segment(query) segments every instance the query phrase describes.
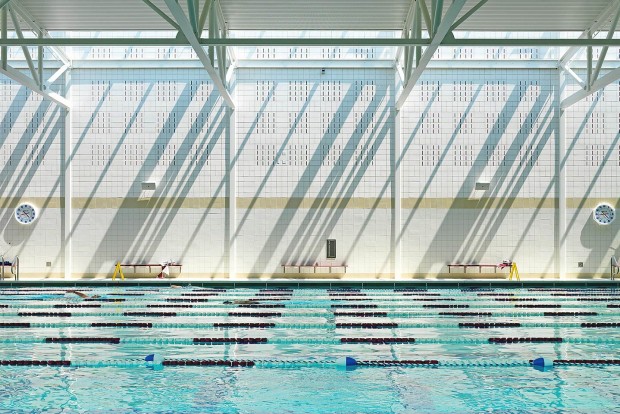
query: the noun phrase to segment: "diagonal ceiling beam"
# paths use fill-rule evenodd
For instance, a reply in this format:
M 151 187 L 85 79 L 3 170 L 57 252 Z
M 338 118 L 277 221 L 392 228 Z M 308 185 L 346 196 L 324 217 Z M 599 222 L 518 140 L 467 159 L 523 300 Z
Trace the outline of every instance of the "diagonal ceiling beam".
M 218 89 L 220 94 L 231 109 L 235 109 L 235 104 L 223 81 L 216 70 L 211 63 L 210 60 L 192 29 L 191 24 L 178 3 L 174 0 L 165 0 L 165 2 L 180 28 L 183 34 L 194 50 L 197 56 L 209 74 L 212 80 Z
M 601 69 L 607 53 L 609 47 L 605 46 L 601 50 L 597 64 L 592 75 L 592 82 L 597 79 Z M 613 38 L 620 16 L 620 7 L 619 7 L 613 19 L 610 27 L 607 34 L 606 39 L 610 39 Z
M 467 0 L 453 0 L 441 22 L 437 28 L 429 46 L 425 50 L 420 59 L 418 64 L 408 80 L 396 102 L 396 109 L 400 110 L 406 101 L 410 93 L 427 66 L 435 52 L 441 44 L 444 38 L 449 32 L 451 27 Z
M 50 92 L 42 90 L 36 82 L 32 79 L 11 67 L 8 67 L 5 69 L 0 68 L 0 74 L 2 74 L 23 86 L 27 87 L 36 93 L 41 95 L 45 98 L 49 99 L 54 102 L 66 109 L 69 110 L 71 109 L 70 101 L 66 99 L 58 94 L 54 92 Z
M 177 23 L 172 19 L 165 13 L 149 0 L 142 0 L 145 4 L 161 17 L 167 22 L 174 28 L 178 31 L 180 32 L 181 30 Z
M 602 11 L 587 29 L 582 32 L 578 39 L 588 40 L 588 33 L 593 34 L 601 29 L 612 18 L 613 14 L 620 5 L 619 0 L 612 0 L 608 6 Z M 567 65 L 575 54 L 576 54 L 582 46 L 572 45 L 560 59 L 560 65 Z
M 26 60 L 33 79 L 35 79 L 37 83 L 39 83 L 38 74 L 35 69 L 29 50 L 27 46 L 22 46 L 22 51 Z M 16 33 L 19 39 L 24 39 L 18 20 L 13 9 L 9 8 L 9 13 Z
M 401 39 L 409 38 L 408 34 L 411 29 L 413 21 L 415 11 L 418 6 L 417 4 L 417 0 L 411 0 L 410 5 L 404 24 L 403 28 L 401 32 Z M 399 46 L 395 58 L 395 64 L 398 65 L 404 51 L 404 46 Z
M 21 2 L 17 1 L 13 1 L 11 4 L 11 8 L 13 8 L 22 19 L 30 28 L 36 35 L 41 34 L 44 39 L 53 39 L 47 30 L 42 27 L 29 11 Z M 71 60 L 62 48 L 55 45 L 50 45 L 49 47 L 56 57 L 64 63 L 62 64 L 70 64 Z
M 420 0 L 420 6 L 425 23 L 427 31 L 428 31 L 429 37 L 433 37 L 432 32 L 432 26 L 431 17 L 426 4 L 426 0 Z
M 453 31 L 466 20 L 479 9 L 489 0 L 481 0 L 474 6 L 454 23 L 450 29 L 451 33 Z
M 608 85 L 619 80 L 620 80 L 620 68 L 612 70 L 603 76 L 599 79 L 593 82 L 590 89 L 586 89 L 578 91 L 561 101 L 561 109 L 563 110 L 578 102 L 586 97 L 599 91 Z

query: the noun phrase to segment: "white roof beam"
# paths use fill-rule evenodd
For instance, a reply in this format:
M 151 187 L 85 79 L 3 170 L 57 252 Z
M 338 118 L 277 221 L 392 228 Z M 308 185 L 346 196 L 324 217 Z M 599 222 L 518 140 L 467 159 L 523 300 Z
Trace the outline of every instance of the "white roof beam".
M 432 27 L 432 22 L 431 17 L 426 4 L 426 0 L 420 0 L 420 8 L 422 12 L 422 15 L 424 19 L 426 27 L 428 32 L 429 38 L 433 38 Z
M 40 88 L 34 80 L 25 75 L 9 66 L 6 68 L 0 68 L 0 73 L 13 80 L 21 85 L 26 87 L 30 89 L 34 92 L 41 95 L 45 98 L 49 99 L 66 109 L 69 110 L 71 109 L 71 105 L 69 101 L 63 97 L 56 93 L 52 92 L 48 92 Z
M 229 29 L 228 25 L 221 6 L 221 1 L 217 1 L 216 8 L 220 22 L 220 27 L 222 31 L 222 38 L 227 38 Z M 234 48 L 228 45 L 226 53 L 227 53 L 232 66 L 236 60 L 236 56 Z
M 198 6 L 196 1 L 194 0 L 187 0 L 187 4 L 189 19 L 193 32 L 199 36 L 198 19 L 197 13 Z
M 40 85 L 40 79 L 38 79 L 38 74 L 34 66 L 29 50 L 27 46 L 22 46 L 22 50 L 26 60 L 33 79 Z M 24 39 L 23 34 L 20 27 L 19 22 L 13 10 L 14 9 L 9 8 L 9 13 L 16 33 L 19 39 Z
M 599 79 L 594 81 L 589 89 L 581 90 L 562 100 L 561 105 L 561 109 L 565 109 L 578 102 L 586 97 L 599 91 L 608 85 L 619 80 L 620 80 L 620 68 L 612 70 L 603 76 Z
M 607 53 L 609 47 L 604 46 L 601 50 L 597 64 L 592 75 L 593 82 L 597 79 L 601 69 Z M 608 40 L 612 38 L 615 32 L 620 16 L 620 6 L 615 15 L 608 32 L 606 38 Z
M 444 17 L 440 24 L 438 25 L 430 44 L 425 50 L 420 59 L 418 64 L 408 80 L 396 102 L 396 109 L 400 110 L 406 101 L 415 84 L 422 74 L 446 35 L 449 33 L 451 27 L 467 0 L 453 0 Z
M 586 82 L 573 71 L 570 67 L 562 65 L 559 66 L 576 81 L 581 87 L 585 89 L 587 86 Z
M 481 0 L 460 18 L 454 23 L 450 29 L 451 33 L 453 31 L 466 20 L 479 9 L 489 0 Z
M 180 32 L 181 30 L 177 23 L 172 19 L 165 13 L 149 0 L 142 0 L 145 4 L 161 17 L 175 29 Z
M 417 3 L 418 0 L 411 0 L 407 15 L 404 24 L 403 28 L 401 32 L 401 38 L 403 39 L 411 37 L 408 35 L 411 29 L 413 21 L 414 16 L 414 12 L 416 11 L 418 6 Z M 398 66 L 401 58 L 404 51 L 404 46 L 399 46 L 395 58 L 395 64 Z
M 578 39 L 583 40 L 587 40 L 588 36 L 588 33 L 593 34 L 599 31 L 610 19 L 612 15 L 620 5 L 619 0 L 612 0 L 608 6 L 602 11 L 587 29 L 582 32 Z M 571 46 L 560 59 L 560 65 L 567 65 L 573 57 L 579 50 L 581 46 L 575 45 L 571 45 Z
M 11 6 L 35 34 L 41 34 L 44 39 L 53 39 L 49 32 L 40 25 L 24 5 L 17 1 L 12 1 Z M 55 56 L 65 64 L 70 64 L 71 60 L 62 48 L 56 45 L 48 45 L 48 46 Z
M 235 109 L 235 104 L 223 81 L 216 70 L 211 63 L 210 60 L 192 29 L 190 22 L 179 5 L 175 0 L 165 0 L 165 2 L 180 28 L 183 34 L 194 50 L 199 59 L 209 74 L 212 80 L 218 89 L 221 95 L 227 104 L 231 109 Z
M 46 84 L 47 85 L 49 85 L 53 83 L 61 77 L 67 70 L 71 68 L 71 65 L 67 64 L 65 64 L 59 68 L 54 74 L 47 79 Z

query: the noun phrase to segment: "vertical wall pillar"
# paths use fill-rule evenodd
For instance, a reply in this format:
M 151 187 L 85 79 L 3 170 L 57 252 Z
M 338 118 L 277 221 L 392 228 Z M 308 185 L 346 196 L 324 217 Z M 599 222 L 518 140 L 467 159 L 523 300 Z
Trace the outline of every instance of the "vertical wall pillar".
M 392 247 L 394 267 L 394 279 L 400 279 L 402 275 L 402 231 L 402 199 L 401 195 L 402 187 L 402 171 L 401 167 L 402 163 L 402 143 L 401 112 L 393 107 L 394 126 L 392 152 L 393 159 L 391 163 L 393 190 L 393 215 Z
M 236 129 L 237 111 L 227 107 L 228 125 L 228 142 L 227 173 L 228 180 L 227 185 L 228 190 L 227 194 L 228 216 L 228 221 L 227 225 L 228 229 L 228 255 L 229 259 L 228 266 L 230 279 L 236 279 L 236 253 L 237 223 L 237 216 L 236 212 L 237 208 L 236 202 L 237 196 L 236 176 L 237 164 L 237 150 Z
M 557 171 L 556 194 L 558 199 L 557 214 L 556 220 L 557 226 L 556 234 L 557 246 L 556 256 L 557 264 L 557 270 L 561 279 L 566 278 L 566 267 L 567 259 L 566 248 L 567 230 L 566 219 L 567 215 L 566 198 L 566 186 L 567 158 L 566 135 L 566 115 L 560 104 L 564 95 L 565 77 L 566 75 L 563 69 L 558 68 L 558 86 L 557 97 L 558 119 L 559 124 L 557 138 L 557 161 L 556 165 Z
M 73 191 L 72 182 L 73 174 L 72 169 L 73 153 L 74 149 L 73 145 L 72 122 L 73 110 L 65 109 L 64 136 L 63 166 L 64 188 L 64 200 L 63 218 L 64 222 L 63 235 L 64 265 L 64 278 L 69 280 L 72 276 L 72 235 L 73 231 L 72 208 L 72 195 Z M 70 69 L 65 72 L 65 98 L 71 102 L 72 100 L 72 74 Z

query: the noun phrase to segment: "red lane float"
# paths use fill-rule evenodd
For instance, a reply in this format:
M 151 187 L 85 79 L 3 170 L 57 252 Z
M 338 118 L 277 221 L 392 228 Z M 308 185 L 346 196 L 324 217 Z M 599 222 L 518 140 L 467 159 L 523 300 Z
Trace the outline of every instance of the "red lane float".
M 515 304 L 515 308 L 560 308 L 563 307 L 559 304 L 531 304 L 533 305 L 527 304 L 517 304 L 516 306 Z
M 332 310 L 333 309 L 373 309 L 378 308 L 378 305 L 372 304 L 365 305 L 367 304 L 360 305 L 354 304 L 350 304 L 348 305 L 331 305 Z
M 281 313 L 273 312 L 230 312 L 229 311 L 228 316 L 235 317 L 281 317 L 282 315 Z
M 334 316 L 343 317 L 387 317 L 387 312 L 338 312 L 334 312 Z
M 0 365 L 19 366 L 71 366 L 71 361 L 46 360 L 0 360 Z
M 336 323 L 336 328 L 358 328 L 375 329 L 394 328 L 398 328 L 398 324 L 391 322 L 387 322 L 385 323 Z
M 599 314 L 596 312 L 544 312 L 543 315 L 546 316 L 596 316 Z
M 559 343 L 563 342 L 563 338 L 553 337 L 518 337 L 514 338 L 489 338 L 487 342 L 492 343 L 505 344 L 510 343 Z
M 284 308 L 287 306 L 284 304 L 242 304 L 238 305 L 238 308 Z
M 147 316 L 166 317 L 172 317 L 177 316 L 177 312 L 124 312 L 123 315 L 126 316 Z
M 416 338 L 394 338 L 390 337 L 378 338 L 362 338 L 346 337 L 340 339 L 341 343 L 368 344 L 399 344 L 414 343 Z
M 492 316 L 492 312 L 439 312 L 440 317 L 441 316 L 478 316 L 476 317 Z
M 465 305 L 439 304 L 426 304 L 422 306 L 424 307 L 422 308 L 427 308 L 431 309 L 436 308 L 467 308 L 471 307 L 469 305 Z
M 98 304 L 57 304 L 52 307 L 54 308 L 101 308 L 102 305 Z
M 241 367 L 253 367 L 255 364 L 255 362 L 250 360 L 164 360 L 161 365 L 168 366 L 218 366 Z
M 194 338 L 193 341 L 196 344 L 258 344 L 267 343 L 267 338 Z
M 459 323 L 459 328 L 476 328 L 480 329 L 493 328 L 518 327 L 521 327 L 521 323 L 503 322 L 497 322 L 493 323 Z
M 30 328 L 32 324 L 28 323 L 16 322 L 17 323 L 9 322 L 0 322 L 0 328 Z
M 145 307 L 150 308 L 193 308 L 193 305 L 185 304 L 149 304 Z
M 435 360 L 375 360 L 373 361 L 357 361 L 357 365 L 370 366 L 382 366 L 403 365 L 439 365 L 439 361 Z
M 116 338 L 114 337 L 110 338 L 94 337 L 49 337 L 45 338 L 45 343 L 96 343 L 119 344 L 120 342 L 120 338 Z
M 100 322 L 102 323 L 96 322 L 91 323 L 91 327 L 120 327 L 127 328 L 131 327 L 144 328 L 152 328 L 154 324 L 145 322 Z

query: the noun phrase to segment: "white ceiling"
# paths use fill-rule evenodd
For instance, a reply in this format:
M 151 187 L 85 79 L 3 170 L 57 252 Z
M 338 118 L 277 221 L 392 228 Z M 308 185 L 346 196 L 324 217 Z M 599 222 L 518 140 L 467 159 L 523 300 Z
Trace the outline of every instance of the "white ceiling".
M 220 0 L 222 10 L 230 30 L 401 30 L 412 0 Z M 479 31 L 584 31 L 606 7 L 618 0 L 490 0 L 460 26 L 458 30 Z M 30 12 L 40 25 L 50 31 L 103 31 L 170 30 L 170 26 L 141 0 L 12 0 L 20 3 Z M 162 10 L 170 15 L 163 0 L 151 0 Z M 468 0 L 461 15 L 478 3 L 478 0 Z M 178 0 L 185 9 L 188 2 L 184 0 Z M 445 0 L 445 9 L 451 4 L 450 0 Z M 204 0 L 198 0 L 201 8 Z

